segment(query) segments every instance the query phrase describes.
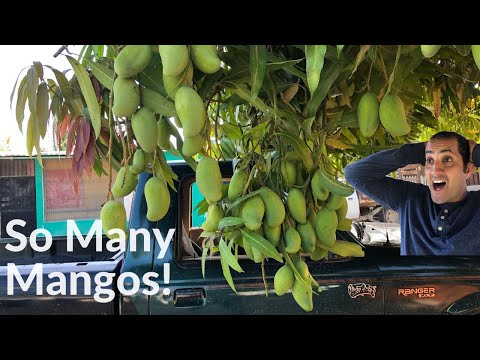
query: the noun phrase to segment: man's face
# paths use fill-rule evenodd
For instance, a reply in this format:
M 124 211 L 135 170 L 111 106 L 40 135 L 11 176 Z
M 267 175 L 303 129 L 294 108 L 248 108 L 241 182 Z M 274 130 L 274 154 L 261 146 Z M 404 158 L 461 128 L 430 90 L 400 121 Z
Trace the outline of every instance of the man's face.
M 458 143 L 456 139 L 435 139 L 429 141 L 426 145 L 426 156 L 425 171 L 427 184 L 430 189 L 432 201 L 438 204 L 461 201 L 467 195 L 466 180 L 471 174 L 472 163 L 468 163 L 468 170 L 465 174 L 463 160 L 458 148 Z

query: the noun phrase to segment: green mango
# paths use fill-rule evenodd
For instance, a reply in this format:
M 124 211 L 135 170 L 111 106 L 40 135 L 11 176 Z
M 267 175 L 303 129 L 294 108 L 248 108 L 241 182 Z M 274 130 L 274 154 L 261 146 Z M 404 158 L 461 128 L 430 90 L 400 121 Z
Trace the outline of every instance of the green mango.
M 220 69 L 221 65 L 221 61 L 217 53 L 216 45 L 191 45 L 191 57 L 194 64 L 196 68 L 206 74 L 211 74 L 216 72 Z
M 136 189 L 138 181 L 138 176 L 132 173 L 128 166 L 123 166 L 118 172 L 116 177 L 115 182 L 111 189 L 112 195 L 115 197 L 122 197 L 126 196 Z
M 147 219 L 152 222 L 161 220 L 167 213 L 169 209 L 170 205 L 170 194 L 166 184 L 161 180 L 155 176 L 146 181 L 144 192 L 147 205 Z
M 145 155 L 144 151 L 140 148 L 137 148 L 134 154 L 133 159 L 132 165 L 130 167 L 130 171 L 134 174 L 139 174 L 145 171 Z
M 128 45 L 122 49 L 116 58 L 114 64 L 114 69 L 117 74 L 119 78 L 130 78 L 136 75 L 142 71 L 150 62 L 152 56 L 151 45 Z
M 287 198 L 287 206 L 291 215 L 296 222 L 304 225 L 307 221 L 306 214 L 306 201 L 302 191 L 297 188 L 292 188 L 289 192 Z
M 231 179 L 228 191 L 228 200 L 232 202 L 238 198 L 241 194 L 243 191 L 245 186 L 246 186 L 248 179 L 248 174 L 246 170 L 244 169 L 240 169 L 242 170 L 236 170 L 233 175 Z
M 274 226 L 272 227 L 265 223 L 263 226 L 265 237 L 270 243 L 276 247 L 279 244 L 281 235 L 281 225 Z
M 113 90 L 114 97 L 112 110 L 113 114 L 117 117 L 129 117 L 133 115 L 137 110 L 140 104 L 140 94 L 138 86 L 133 79 L 129 79 L 117 78 L 114 83 Z
M 116 234 L 110 235 L 108 233 L 108 231 L 116 228 L 122 230 L 126 235 L 126 212 L 123 203 L 115 200 L 108 200 L 103 206 L 100 213 L 100 218 L 102 223 L 102 227 L 107 237 L 111 239 L 116 239 L 120 236 Z
M 176 76 L 183 72 L 188 64 L 189 58 L 188 49 L 186 45 L 159 45 L 159 53 L 161 58 L 162 64 L 163 74 L 170 76 Z
M 287 263 L 278 269 L 274 277 L 274 288 L 276 295 L 280 296 L 288 292 L 292 287 L 295 280 L 293 271 L 291 267 Z
M 157 121 L 154 113 L 149 109 L 145 107 L 141 107 L 136 113 L 132 115 L 131 122 L 133 132 L 138 143 L 143 150 L 148 153 L 153 153 L 157 146 L 157 140 L 158 134 Z
M 286 231 L 285 236 L 285 250 L 289 253 L 297 253 L 300 249 L 301 243 L 301 239 L 300 235 L 297 231 L 297 230 L 293 228 L 290 228 Z
M 279 195 L 269 188 L 264 186 L 259 189 L 260 190 L 259 195 L 264 203 L 265 209 L 265 223 L 270 226 L 274 227 L 282 224 L 285 218 L 285 208 L 283 203 Z
M 198 164 L 196 171 L 196 181 L 198 188 L 200 192 L 205 198 L 209 203 L 215 203 L 221 199 L 222 195 L 222 188 L 223 184 L 222 177 L 218 161 L 210 157 L 206 156 L 201 159 Z
M 205 145 L 206 141 L 203 136 L 199 134 L 191 137 L 185 137 L 182 149 L 182 152 L 185 156 L 190 157 L 195 155 L 198 154 Z
M 326 207 L 322 207 L 318 212 L 317 217 L 317 221 L 315 230 L 319 243 L 324 245 L 328 247 L 333 246 L 336 239 L 336 229 L 338 224 L 338 220 L 336 212 L 331 210 Z
M 223 209 L 220 204 L 213 204 L 208 207 L 206 218 L 202 225 L 203 230 L 213 232 L 217 230 L 218 230 L 218 226 L 220 221 L 223 217 L 224 213 Z
M 312 253 L 315 249 L 316 239 L 316 233 L 314 228 L 310 222 L 306 222 L 305 224 L 299 224 L 296 229 L 300 235 L 301 239 L 301 246 L 304 251 L 308 253 Z
M 421 51 L 424 57 L 428 58 L 432 57 L 439 51 L 442 46 L 443 45 L 421 45 Z
M 360 130 L 363 136 L 368 138 L 372 136 L 375 132 L 378 126 L 379 122 L 379 103 L 375 94 L 371 92 L 366 92 L 361 98 L 358 105 L 357 110 L 357 116 Z
M 254 196 L 247 199 L 244 204 L 241 211 L 241 217 L 245 222 L 245 226 L 249 229 L 254 231 L 260 229 L 262 225 L 262 221 L 264 216 L 265 210 L 264 204 L 262 200 L 259 196 Z
M 192 137 L 199 134 L 205 125 L 206 119 L 206 112 L 205 107 L 201 98 L 195 90 L 186 86 L 182 86 L 177 91 L 175 97 L 175 108 L 178 116 L 183 127 L 183 134 L 187 137 Z
M 407 134 L 412 130 L 407 120 L 403 104 L 401 100 L 398 95 L 390 94 L 385 95 L 380 104 L 379 111 L 380 118 L 381 122 L 385 129 L 389 132 L 394 136 L 402 136 Z
M 472 53 L 475 63 L 479 70 L 480 70 L 480 45 L 472 45 L 471 48 Z
M 167 119 L 161 116 L 157 123 L 157 145 L 163 150 L 167 151 L 171 149 L 170 137 L 172 133 L 171 130 L 170 125 Z

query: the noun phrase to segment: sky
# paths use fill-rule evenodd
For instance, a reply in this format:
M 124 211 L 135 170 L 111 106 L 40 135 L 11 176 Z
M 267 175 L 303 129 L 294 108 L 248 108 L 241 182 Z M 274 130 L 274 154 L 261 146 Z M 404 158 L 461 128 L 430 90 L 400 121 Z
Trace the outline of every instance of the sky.
M 0 84 L 0 117 L 2 125 L 0 127 L 0 147 L 8 141 L 11 152 L 15 154 L 27 154 L 25 141 L 24 137 L 18 128 L 15 116 L 15 97 L 10 110 L 10 96 L 16 81 L 18 74 L 22 71 L 19 81 L 25 75 L 28 68 L 34 61 L 38 61 L 45 65 L 49 65 L 61 71 L 71 68 L 65 56 L 60 55 L 55 58 L 54 55 L 61 45 L 0 45 L 0 79 L 2 80 Z M 76 55 L 81 49 L 81 45 L 70 45 L 68 50 Z M 41 143 L 41 147 L 48 147 L 52 137 L 47 134 L 46 138 Z M 52 72 L 44 68 L 45 75 L 49 78 L 55 79 Z M 28 112 L 26 110 L 24 124 L 26 125 L 28 118 Z M 70 74 L 66 76 L 70 79 Z

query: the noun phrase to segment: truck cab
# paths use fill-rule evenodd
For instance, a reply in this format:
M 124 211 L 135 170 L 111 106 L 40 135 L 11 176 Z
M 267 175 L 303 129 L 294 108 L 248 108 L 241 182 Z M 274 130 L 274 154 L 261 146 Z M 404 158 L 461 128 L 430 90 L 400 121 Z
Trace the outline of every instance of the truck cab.
M 147 228 L 151 234 L 157 227 L 165 238 L 170 229 L 175 229 L 175 235 L 164 256 L 160 256 L 160 247 L 152 239 L 153 252 L 131 252 L 127 249 L 121 271 L 154 272 L 160 274 L 157 280 L 160 291 L 150 297 L 139 292 L 132 296 L 120 295 L 121 314 L 148 314 L 157 315 L 176 314 L 187 315 L 220 314 L 250 315 L 271 314 L 376 314 L 480 314 L 480 259 L 465 257 L 400 257 L 399 241 L 362 243 L 354 231 L 337 231 L 337 239 L 353 242 L 363 246 L 365 257 L 344 257 L 331 254 L 328 259 L 317 261 L 304 257 L 312 275 L 319 285 L 319 289 L 315 289 L 313 312 L 306 312 L 297 305 L 290 293 L 280 296 L 275 295 L 273 284 L 274 275 L 282 264 L 271 259 L 265 262 L 264 269 L 242 254 L 237 255 L 244 273 L 231 272 L 237 293 L 230 288 L 224 277 L 221 264 L 218 256 L 207 257 L 204 278 L 201 265 L 202 243 L 200 224 L 203 220 L 196 215 L 196 205 L 201 197 L 195 184 L 195 174 L 186 163 L 179 162 L 170 164 L 181 180 L 177 185 L 178 192 L 171 191 L 171 204 L 167 215 L 160 221 L 152 223 L 145 219 L 146 207 L 143 186 L 151 175 L 144 172 L 140 177 L 131 212 L 130 228 Z M 228 162 L 220 162 L 224 181 L 228 182 L 232 174 L 232 165 Z M 168 278 L 162 275 L 168 266 L 169 272 Z

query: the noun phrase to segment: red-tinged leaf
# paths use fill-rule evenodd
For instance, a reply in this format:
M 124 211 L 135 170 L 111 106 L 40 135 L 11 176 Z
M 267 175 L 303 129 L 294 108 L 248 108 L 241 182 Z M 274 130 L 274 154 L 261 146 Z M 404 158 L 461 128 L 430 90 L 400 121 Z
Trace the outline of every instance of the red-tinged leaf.
M 75 177 L 74 180 L 74 190 L 76 193 L 77 195 L 78 193 L 78 189 L 79 191 L 78 187 L 79 183 L 78 185 L 78 178 Z
M 101 103 L 102 96 L 101 91 L 101 87 L 99 82 L 95 77 L 91 77 L 91 80 L 94 90 L 98 102 Z
M 78 162 L 77 163 L 77 170 L 78 178 L 82 178 L 84 168 L 85 164 L 85 156 L 82 152 L 82 154 Z
M 70 123 L 68 127 L 67 147 L 66 152 L 67 155 L 70 155 L 73 149 L 74 141 L 73 136 L 77 129 L 79 123 L 78 118 L 79 120 L 80 116 L 75 116 L 73 120 Z
M 83 126 L 82 127 L 83 133 L 84 145 L 82 149 L 83 153 L 85 153 L 89 142 L 91 132 L 91 128 L 89 120 L 87 118 L 83 117 L 82 122 L 83 122 Z
M 90 133 L 90 137 L 86 151 L 85 155 L 85 171 L 87 172 L 88 176 L 91 176 L 92 171 L 94 163 L 95 163 L 95 141 L 93 133 Z
M 80 119 L 76 134 L 75 145 L 73 153 L 73 157 L 78 161 L 79 161 L 84 152 L 83 153 L 84 144 L 85 142 L 82 127 L 83 123 Z
M 67 114 L 61 123 L 57 123 L 57 127 L 59 127 L 58 134 L 58 136 L 59 144 L 61 140 L 65 135 L 70 123 L 71 118 L 71 114 Z

